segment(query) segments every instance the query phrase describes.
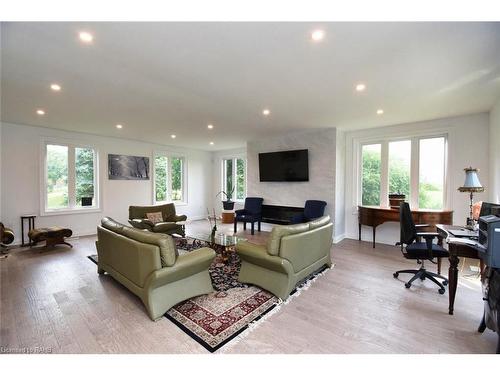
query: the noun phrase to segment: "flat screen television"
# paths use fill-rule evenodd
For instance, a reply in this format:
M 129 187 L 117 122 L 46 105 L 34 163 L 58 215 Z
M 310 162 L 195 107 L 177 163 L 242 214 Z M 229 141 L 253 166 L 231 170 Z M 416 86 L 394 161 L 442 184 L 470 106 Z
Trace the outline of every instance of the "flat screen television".
M 271 182 L 290 181 L 294 182 L 309 181 L 308 156 L 308 152 L 307 148 L 302 150 L 296 150 L 277 152 L 263 153 L 259 153 L 259 173 L 261 182 Z

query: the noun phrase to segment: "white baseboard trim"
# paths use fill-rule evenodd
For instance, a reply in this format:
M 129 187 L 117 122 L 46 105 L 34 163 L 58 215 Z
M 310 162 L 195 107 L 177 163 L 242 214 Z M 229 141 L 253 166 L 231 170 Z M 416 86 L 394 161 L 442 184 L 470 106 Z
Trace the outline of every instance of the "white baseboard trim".
M 333 239 L 333 243 L 336 244 L 340 242 L 346 238 L 346 234 L 345 233 L 334 237 Z
M 205 215 L 198 215 L 200 216 L 195 216 L 189 217 L 187 221 L 185 222 L 188 223 L 189 223 L 193 221 L 203 220 L 207 218 L 207 216 Z

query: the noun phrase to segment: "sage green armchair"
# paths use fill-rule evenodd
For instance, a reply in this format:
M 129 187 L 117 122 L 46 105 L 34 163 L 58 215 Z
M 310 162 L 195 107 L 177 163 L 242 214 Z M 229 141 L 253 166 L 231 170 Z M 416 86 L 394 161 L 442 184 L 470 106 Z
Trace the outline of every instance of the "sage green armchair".
M 332 263 L 330 254 L 332 243 L 333 226 L 328 215 L 307 223 L 274 227 L 271 233 L 266 245 L 257 245 L 247 241 L 236 244 L 236 250 L 242 261 L 241 269 L 238 280 L 243 283 L 254 284 L 267 290 L 285 301 L 299 282 L 325 265 L 331 267 Z
M 215 257 L 215 251 L 206 247 L 178 255 L 172 236 L 158 233 L 152 233 L 125 226 L 109 218 L 103 218 L 98 228 L 98 238 L 96 244 L 98 255 L 98 273 L 102 275 L 106 272 L 140 298 L 144 304 L 149 315 L 152 320 L 157 320 L 170 308 L 180 302 L 192 297 L 213 292 L 211 280 L 208 270 Z
M 183 222 L 187 220 L 187 215 L 177 215 L 174 203 L 168 203 L 168 204 L 149 206 L 129 206 L 129 223 L 134 227 L 138 229 L 145 229 L 155 233 L 174 234 L 178 234 L 184 237 L 185 235 L 185 226 Z M 154 224 L 149 220 L 147 218 L 147 213 L 155 213 L 160 211 L 162 214 L 163 222 Z

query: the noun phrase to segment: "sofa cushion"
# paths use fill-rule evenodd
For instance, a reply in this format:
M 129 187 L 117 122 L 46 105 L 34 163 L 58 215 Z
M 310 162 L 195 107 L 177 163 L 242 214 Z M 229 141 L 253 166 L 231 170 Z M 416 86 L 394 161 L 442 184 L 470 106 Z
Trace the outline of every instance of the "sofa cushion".
M 169 204 L 150 206 L 129 206 L 129 219 L 143 219 L 147 218 L 146 213 L 162 212 L 163 221 L 167 222 L 170 221 L 174 221 L 176 214 L 175 207 L 174 203 L 167 203 Z
M 123 232 L 124 225 L 116 221 L 109 217 L 105 217 L 101 219 L 101 226 L 113 232 L 120 234 L 124 233 Z
M 308 221 L 309 227 L 309 229 L 312 230 L 321 227 L 330 223 L 330 216 L 328 215 L 321 217 L 309 222 Z
M 170 222 L 160 222 L 162 223 L 155 224 L 152 229 L 153 232 L 158 233 L 165 233 L 177 228 L 178 226 L 179 228 L 179 224 L 174 223 Z
M 278 255 L 279 253 L 281 238 L 285 236 L 304 232 L 309 230 L 309 223 L 302 223 L 300 224 L 291 225 L 285 226 L 276 226 L 272 229 L 271 233 L 267 242 L 267 252 L 271 255 Z
M 128 227 L 124 227 L 122 234 L 127 237 L 137 241 L 150 244 L 155 245 L 159 247 L 161 261 L 162 267 L 166 267 L 174 265 L 178 255 L 174 241 L 172 237 L 168 235 L 159 233 L 154 233 L 133 228 Z
M 154 225 L 152 222 L 147 219 L 130 219 L 132 220 L 128 220 L 128 221 L 134 228 L 146 230 L 152 230 L 152 229 Z

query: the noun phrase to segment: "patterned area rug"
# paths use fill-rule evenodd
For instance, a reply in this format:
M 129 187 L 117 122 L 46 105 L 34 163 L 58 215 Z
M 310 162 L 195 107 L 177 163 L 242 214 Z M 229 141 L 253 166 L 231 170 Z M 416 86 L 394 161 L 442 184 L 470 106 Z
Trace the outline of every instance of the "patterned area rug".
M 270 293 L 256 286 L 251 286 L 237 282 L 241 261 L 237 253 L 232 253 L 226 262 L 223 262 L 221 256 L 217 255 L 209 270 L 215 292 L 209 294 L 191 298 L 178 304 L 166 312 L 164 316 L 171 321 L 210 352 L 214 352 L 241 334 L 252 324 L 257 322 L 279 305 L 281 301 Z M 196 250 L 200 245 L 179 241 L 177 244 L 179 252 Z M 316 278 L 325 269 L 323 268 L 299 285 L 292 295 Z M 87 257 L 97 264 L 97 254 Z

